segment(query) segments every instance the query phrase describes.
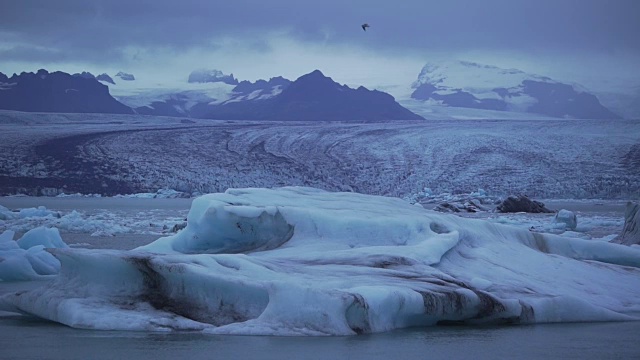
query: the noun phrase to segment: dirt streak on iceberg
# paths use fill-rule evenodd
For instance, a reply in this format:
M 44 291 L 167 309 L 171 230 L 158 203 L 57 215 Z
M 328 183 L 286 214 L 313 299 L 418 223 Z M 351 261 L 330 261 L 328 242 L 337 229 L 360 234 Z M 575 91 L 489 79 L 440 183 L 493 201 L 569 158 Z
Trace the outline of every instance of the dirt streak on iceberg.
M 206 195 L 194 200 L 185 230 L 132 251 L 64 249 L 50 250 L 62 263 L 61 273 L 49 286 L 0 298 L 0 309 L 28 313 L 78 328 L 132 330 L 196 330 L 226 334 L 298 335 L 345 335 L 386 331 L 406 327 L 456 323 L 526 323 L 584 321 L 615 321 L 638 320 L 633 314 L 640 313 L 640 250 L 619 245 L 534 233 L 524 229 L 432 212 L 399 199 L 348 193 L 333 193 L 311 188 L 291 187 L 276 189 L 231 189 L 224 193 Z

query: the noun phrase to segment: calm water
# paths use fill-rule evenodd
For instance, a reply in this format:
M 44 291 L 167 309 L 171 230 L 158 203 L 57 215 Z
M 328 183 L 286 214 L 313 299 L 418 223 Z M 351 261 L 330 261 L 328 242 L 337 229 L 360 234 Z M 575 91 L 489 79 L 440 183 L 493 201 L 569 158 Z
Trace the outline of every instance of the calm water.
M 136 359 L 141 360 L 182 359 L 428 359 L 640 359 L 640 346 L 636 336 L 640 331 L 640 322 L 628 323 L 603 323 L 494 327 L 457 327 L 414 329 L 381 334 L 345 337 L 267 337 L 207 335 L 196 333 L 150 333 L 77 330 L 60 325 L 35 319 L 15 316 L 0 317 L 0 359 Z

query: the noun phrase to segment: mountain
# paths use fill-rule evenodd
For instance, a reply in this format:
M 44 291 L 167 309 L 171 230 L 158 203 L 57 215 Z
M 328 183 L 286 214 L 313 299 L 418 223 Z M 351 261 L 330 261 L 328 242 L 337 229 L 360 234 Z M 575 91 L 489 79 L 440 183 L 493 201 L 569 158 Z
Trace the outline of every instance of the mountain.
M 452 107 L 528 113 L 560 118 L 599 119 L 619 119 L 620 117 L 601 104 L 597 97 L 578 85 L 565 84 L 547 77 L 531 74 L 515 69 L 504 69 L 493 66 L 463 61 L 428 63 L 423 68 L 416 81 L 412 86 L 414 90 L 410 97 L 417 100 L 429 101 L 430 105 L 441 105 Z
M 254 98 L 249 101 L 230 101 L 217 105 L 200 106 L 195 109 L 200 117 L 214 119 L 280 120 L 320 121 L 345 120 L 411 120 L 423 118 L 398 104 L 392 96 L 386 93 L 361 87 L 354 89 L 338 84 L 318 70 L 302 76 L 282 90 L 279 94 L 264 99 Z M 287 84 L 283 80 L 276 78 L 269 80 L 273 83 L 281 82 L 281 86 Z M 243 84 L 249 90 L 259 85 Z
M 247 99 L 265 99 L 279 94 L 291 84 L 291 81 L 280 76 L 269 79 L 269 81 L 259 80 L 253 83 L 245 80 L 241 82 L 232 90 L 234 94 L 237 94 Z
M 282 77 L 275 77 L 268 81 L 260 80 L 253 82 L 248 81 L 236 82 L 235 86 L 223 81 L 200 83 L 190 82 L 186 87 L 194 87 L 188 90 L 156 92 L 156 96 L 150 96 L 149 91 L 142 95 L 123 97 L 123 101 L 134 108 L 138 113 L 148 115 L 204 117 L 212 108 L 231 103 L 241 103 L 245 106 L 252 107 L 252 102 L 265 100 L 278 95 L 292 82 Z M 140 106 L 140 101 L 146 97 L 151 100 Z
M 95 79 L 100 81 L 109 83 L 115 85 L 114 81 L 108 74 L 104 73 L 97 76 L 94 76 L 92 73 L 88 72 L 83 72 L 81 73 L 77 73 L 73 74 L 73 76 L 77 76 L 89 79 Z
M 203 69 L 199 69 L 191 72 L 188 78 L 188 83 L 210 83 L 221 82 L 232 85 L 238 85 L 238 80 L 232 75 L 234 74 L 226 75 L 221 71 L 215 69 L 211 70 Z
M 109 83 L 115 85 L 115 83 L 114 81 L 108 74 L 104 73 L 97 76 L 96 75 L 96 80 L 97 80 Z
M 42 69 L 33 74 L 24 72 L 19 75 L 15 74 L 10 78 L 0 72 L 0 109 L 33 112 L 99 113 L 126 114 L 134 113 L 132 109 L 114 99 L 109 93 L 109 88 L 98 81 L 89 72 L 76 75 L 72 75 L 62 72 L 49 72 Z
M 132 80 L 114 82 L 106 73 L 96 77 L 88 71 L 72 75 L 61 72 L 50 73 L 40 69 L 36 74 L 24 73 L 9 78 L 0 72 L 0 109 L 41 112 L 100 113 L 132 113 L 161 116 L 181 116 L 197 118 L 235 120 L 298 120 L 302 121 L 363 120 L 367 121 L 390 120 L 414 120 L 423 118 L 398 104 L 392 96 L 386 93 L 361 87 L 354 89 L 337 83 L 317 70 L 292 81 L 279 77 L 253 82 L 243 81 L 233 85 L 223 81 L 200 83 L 186 83 L 184 89 L 139 88 Z M 132 74 L 117 73 L 116 77 L 122 80 L 134 79 Z M 110 83 L 116 98 L 112 97 L 106 83 Z
M 120 71 L 114 76 L 120 78 L 121 80 L 128 81 L 134 81 L 135 79 L 134 75 L 129 73 L 127 73 Z

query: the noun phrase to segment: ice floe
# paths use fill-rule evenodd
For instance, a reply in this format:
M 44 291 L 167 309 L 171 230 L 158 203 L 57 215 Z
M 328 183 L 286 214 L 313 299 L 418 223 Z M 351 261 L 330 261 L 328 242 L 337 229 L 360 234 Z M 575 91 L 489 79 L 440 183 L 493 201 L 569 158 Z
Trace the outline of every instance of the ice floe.
M 0 281 L 8 281 L 31 280 L 41 279 L 58 273 L 60 269 L 60 261 L 44 249 L 47 248 L 68 248 L 60 236 L 58 229 L 52 228 L 39 227 L 29 231 L 16 241 L 13 240 L 15 233 L 9 230 L 4 232 L 0 235 Z

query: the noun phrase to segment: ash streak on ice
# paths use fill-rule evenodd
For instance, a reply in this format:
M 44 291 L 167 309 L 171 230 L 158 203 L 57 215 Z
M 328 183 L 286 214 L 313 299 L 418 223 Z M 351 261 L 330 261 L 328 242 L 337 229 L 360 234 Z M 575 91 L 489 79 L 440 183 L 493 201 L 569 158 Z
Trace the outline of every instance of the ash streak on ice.
M 640 312 L 640 250 L 619 245 L 537 233 L 515 227 L 436 213 L 397 199 L 349 193 L 333 193 L 310 188 L 290 187 L 278 189 L 235 189 L 194 199 L 185 230 L 133 251 L 60 249 L 50 250 L 63 264 L 59 277 L 48 286 L 23 293 L 10 294 L 0 298 L 0 310 L 24 312 L 79 328 L 131 330 L 197 330 L 226 334 L 299 335 L 344 335 L 386 331 L 398 328 L 453 323 L 520 323 L 639 320 L 632 314 Z

